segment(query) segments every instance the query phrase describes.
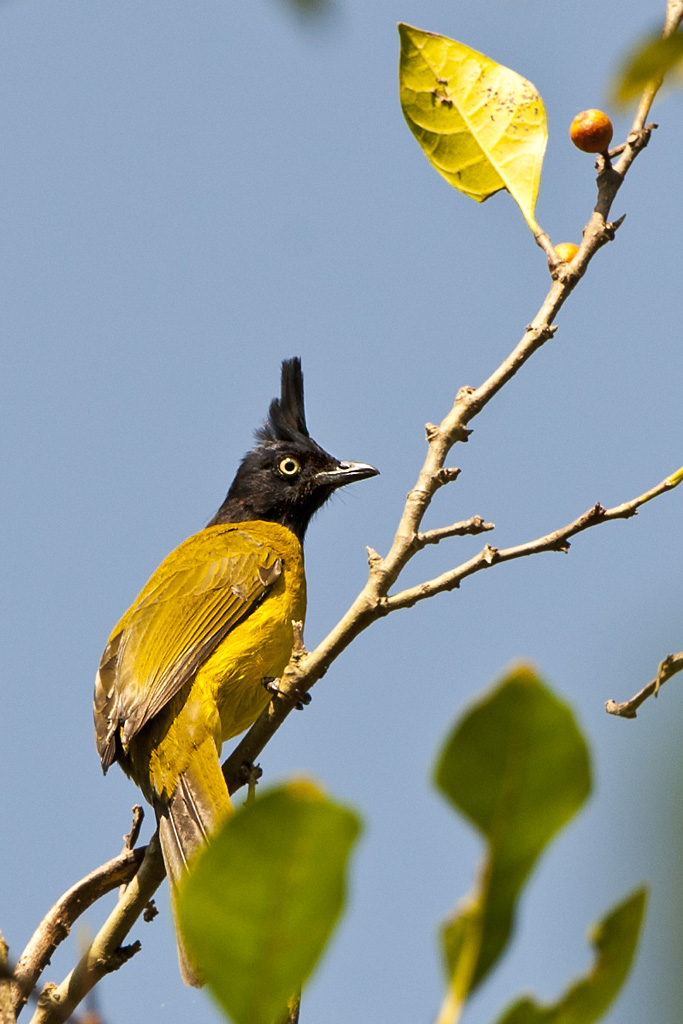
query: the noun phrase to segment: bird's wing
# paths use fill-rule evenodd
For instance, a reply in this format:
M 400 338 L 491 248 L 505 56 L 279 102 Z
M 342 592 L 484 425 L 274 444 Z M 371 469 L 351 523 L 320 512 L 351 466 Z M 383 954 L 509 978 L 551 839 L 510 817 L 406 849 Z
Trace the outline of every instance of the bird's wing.
M 273 549 L 242 531 L 221 528 L 212 539 L 208 530 L 191 538 L 168 556 L 114 632 L 102 657 L 95 690 L 95 719 L 98 750 L 105 771 L 116 757 L 116 734 L 120 727 L 120 739 L 125 749 L 133 736 L 178 692 L 233 628 L 259 605 L 282 573 L 282 561 Z

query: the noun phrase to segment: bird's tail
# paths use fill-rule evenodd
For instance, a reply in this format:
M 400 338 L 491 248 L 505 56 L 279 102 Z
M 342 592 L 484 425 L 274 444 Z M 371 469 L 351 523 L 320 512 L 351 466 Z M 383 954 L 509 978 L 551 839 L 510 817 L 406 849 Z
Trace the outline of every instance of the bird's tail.
M 156 806 L 161 846 L 170 888 L 171 901 L 175 918 L 175 890 L 191 861 L 233 809 L 221 768 L 217 750 L 212 739 L 208 738 L 195 753 L 191 764 L 180 777 L 172 795 L 167 802 Z M 177 925 L 176 917 L 176 933 L 181 976 L 186 984 L 200 987 L 203 982 L 185 947 Z

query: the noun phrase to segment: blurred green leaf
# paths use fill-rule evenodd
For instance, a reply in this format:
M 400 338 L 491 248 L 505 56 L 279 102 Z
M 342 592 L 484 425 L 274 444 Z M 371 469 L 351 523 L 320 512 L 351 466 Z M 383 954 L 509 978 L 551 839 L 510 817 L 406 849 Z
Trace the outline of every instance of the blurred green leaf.
M 543 1006 L 527 998 L 516 1003 L 499 1019 L 498 1024 L 592 1024 L 604 1014 L 620 990 L 628 974 L 634 957 L 646 903 L 646 890 L 641 888 L 612 910 L 606 918 L 595 927 L 591 940 L 596 952 L 595 962 L 589 974 L 572 985 L 556 1004 Z
M 660 36 L 649 36 L 641 42 L 625 61 L 613 84 L 612 93 L 614 102 L 623 105 L 639 97 L 645 87 L 650 81 L 659 79 L 671 72 L 677 72 L 678 84 L 683 84 L 683 34 L 679 32 L 665 39 Z
M 459 42 L 403 24 L 399 24 L 401 47 L 399 78 L 401 106 L 407 122 L 431 164 L 453 186 L 480 203 L 502 189 L 508 190 L 518 204 L 532 231 L 540 230 L 533 216 L 538 193 L 543 159 L 547 141 L 546 115 L 542 99 L 533 85 L 518 74 Z
M 531 667 L 520 666 L 511 671 L 498 686 L 472 707 L 449 738 L 436 767 L 436 783 L 449 800 L 479 829 L 489 844 L 474 891 L 443 926 L 442 937 L 454 997 L 461 1001 L 480 983 L 502 954 L 512 932 L 518 896 L 535 862 L 550 839 L 577 811 L 591 790 L 588 749 L 570 709 L 545 687 Z
M 286 4 L 299 15 L 310 17 L 318 16 L 329 12 L 331 5 L 329 0 L 285 0 Z
M 285 1015 L 287 1002 L 309 976 L 325 946 L 344 905 L 346 862 L 360 828 L 359 819 L 349 810 L 330 801 L 310 782 L 298 782 L 273 790 L 238 811 L 225 824 L 198 859 L 178 895 L 178 915 L 186 942 L 211 990 L 236 1024 L 273 1024 Z

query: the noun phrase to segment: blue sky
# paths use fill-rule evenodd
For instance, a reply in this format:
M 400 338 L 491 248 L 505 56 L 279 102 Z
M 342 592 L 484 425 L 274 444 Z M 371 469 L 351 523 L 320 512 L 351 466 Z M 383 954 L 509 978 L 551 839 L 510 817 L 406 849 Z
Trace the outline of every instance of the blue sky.
M 118 852 L 138 793 L 118 770 L 102 779 L 92 737 L 91 684 L 107 634 L 160 560 L 214 513 L 278 385 L 281 358 L 302 355 L 311 433 L 339 458 L 373 462 L 383 475 L 344 491 L 316 518 L 307 538 L 309 648 L 337 621 L 364 582 L 366 544 L 385 552 L 424 455 L 423 423 L 441 419 L 460 385 L 479 385 L 516 343 L 548 289 L 546 264 L 509 195 L 478 205 L 457 194 L 430 168 L 402 119 L 397 91 L 398 20 L 455 37 L 518 71 L 538 86 L 548 110 L 550 137 L 536 216 L 555 241 L 578 241 L 594 199 L 592 160 L 572 147 L 567 130 L 575 112 L 604 104 L 611 72 L 626 48 L 656 22 L 665 4 L 618 0 L 560 5 L 533 0 L 336 0 L 329 16 L 308 24 L 276 0 L 249 3 L 15 0 L 1 5 L 0 198 L 3 344 L 2 442 L 4 587 L 0 736 L 4 831 L 0 926 L 16 957 L 54 898 L 85 873 Z M 514 659 L 529 658 L 575 710 L 592 744 L 596 792 L 580 818 L 555 842 L 528 889 L 514 946 L 465 1019 L 490 1022 L 508 1001 L 529 987 L 549 999 L 589 963 L 585 929 L 643 879 L 652 886 L 648 924 L 637 968 L 612 1021 L 651 1019 L 674 1024 L 680 1019 L 681 697 L 676 680 L 631 723 L 607 718 L 602 702 L 629 696 L 651 678 L 661 657 L 682 647 L 681 493 L 675 492 L 646 507 L 635 520 L 604 526 L 576 539 L 568 556 L 548 555 L 500 567 L 465 582 L 460 591 L 385 620 L 359 639 L 315 690 L 312 706 L 291 718 L 261 758 L 267 783 L 305 772 L 361 811 L 367 826 L 354 866 L 350 911 L 305 999 L 303 1021 L 429 1021 L 442 998 L 436 925 L 471 884 L 480 844 L 430 788 L 435 753 L 457 714 Z M 652 114 L 661 126 L 629 176 L 612 212 L 628 215 L 615 243 L 602 250 L 560 316 L 557 335 L 475 422 L 471 440 L 452 454 L 463 474 L 433 502 L 428 526 L 480 514 L 498 526 L 490 541 L 500 546 L 523 542 L 569 521 L 598 500 L 611 506 L 643 492 L 682 464 L 680 280 L 683 97 L 665 96 Z M 218 1017 L 207 995 L 184 989 L 178 977 L 166 893 L 160 892 L 161 917 L 135 929 L 144 951 L 99 989 L 106 1020 L 207 1024 Z M 463 560 L 482 543 L 467 537 L 423 553 L 406 575 L 414 583 Z M 79 925 L 44 977 L 58 982 L 70 968 L 83 933 Z M 82 925 L 92 933 L 106 909 L 99 907 Z M 623 138 L 629 119 L 615 115 L 616 140 Z

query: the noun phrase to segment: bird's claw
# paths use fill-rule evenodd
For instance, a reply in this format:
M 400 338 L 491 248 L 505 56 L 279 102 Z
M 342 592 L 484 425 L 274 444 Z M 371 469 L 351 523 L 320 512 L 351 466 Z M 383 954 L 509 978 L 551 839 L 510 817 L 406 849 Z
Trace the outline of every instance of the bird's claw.
M 297 710 L 303 710 L 305 706 L 311 703 L 312 697 L 307 691 L 300 692 L 296 690 L 283 691 L 279 685 L 280 679 L 272 677 L 264 677 L 263 684 L 268 693 L 275 695 L 279 695 L 294 702 L 294 708 Z

